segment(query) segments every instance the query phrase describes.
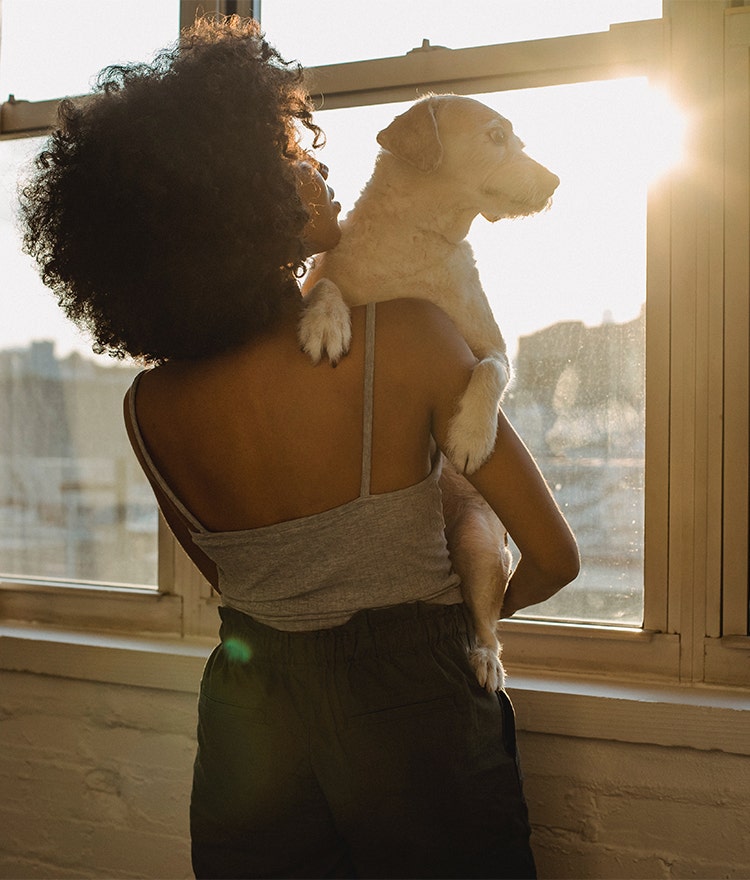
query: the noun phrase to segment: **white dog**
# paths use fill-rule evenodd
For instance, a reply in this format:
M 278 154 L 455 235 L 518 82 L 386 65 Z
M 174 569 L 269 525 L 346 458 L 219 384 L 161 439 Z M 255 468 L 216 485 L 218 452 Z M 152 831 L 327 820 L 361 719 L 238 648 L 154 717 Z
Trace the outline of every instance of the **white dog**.
M 432 95 L 418 101 L 376 136 L 381 149 L 372 176 L 342 224 L 342 241 L 320 258 L 306 281 L 306 306 L 300 324 L 300 343 L 316 363 L 325 353 L 334 363 L 347 352 L 351 337 L 349 306 L 407 296 L 428 299 L 442 308 L 452 319 L 479 361 L 450 425 L 446 454 L 456 469 L 446 466 L 441 477 L 448 543 L 454 568 L 461 578 L 463 596 L 473 616 L 478 641 L 470 657 L 480 683 L 491 691 L 505 686 L 496 628 L 511 564 L 505 529 L 489 506 L 458 471 L 472 473 L 487 459 L 495 444 L 498 406 L 511 375 L 504 341 L 479 280 L 471 247 L 465 238 L 477 213 L 491 221 L 533 214 L 546 207 L 560 179 L 526 155 L 508 120 L 474 99 L 452 95 Z

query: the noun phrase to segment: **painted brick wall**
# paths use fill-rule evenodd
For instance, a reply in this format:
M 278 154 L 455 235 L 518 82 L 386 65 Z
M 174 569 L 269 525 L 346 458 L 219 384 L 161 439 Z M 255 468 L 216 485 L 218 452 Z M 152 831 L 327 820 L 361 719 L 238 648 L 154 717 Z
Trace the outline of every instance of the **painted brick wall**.
M 4 672 L 0 678 L 0 875 L 5 878 L 168 878 L 191 877 L 187 823 L 187 808 L 194 751 L 195 699 L 193 695 Z
M 4 672 L 0 676 L 0 878 L 182 878 L 190 876 L 187 812 L 194 746 L 195 702 L 194 695 Z M 534 846 L 541 878 L 750 878 L 750 758 L 721 752 L 671 748 L 520 732 L 520 739 L 530 812 L 535 831 Z
M 717 751 L 703 751 L 525 733 L 520 736 L 527 799 L 535 830 L 534 847 L 540 878 L 704 878 L 750 878 L 750 758 Z

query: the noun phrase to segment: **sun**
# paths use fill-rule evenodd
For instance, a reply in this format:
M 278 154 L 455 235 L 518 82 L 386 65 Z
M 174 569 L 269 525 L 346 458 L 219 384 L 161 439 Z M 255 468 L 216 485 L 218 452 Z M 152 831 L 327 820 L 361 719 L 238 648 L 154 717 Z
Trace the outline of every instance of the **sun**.
M 688 119 L 686 115 L 677 105 L 665 89 L 657 86 L 650 86 L 640 100 L 641 127 L 643 135 L 639 140 L 638 160 L 637 164 L 644 180 L 649 184 L 654 183 L 681 166 L 685 162 Z

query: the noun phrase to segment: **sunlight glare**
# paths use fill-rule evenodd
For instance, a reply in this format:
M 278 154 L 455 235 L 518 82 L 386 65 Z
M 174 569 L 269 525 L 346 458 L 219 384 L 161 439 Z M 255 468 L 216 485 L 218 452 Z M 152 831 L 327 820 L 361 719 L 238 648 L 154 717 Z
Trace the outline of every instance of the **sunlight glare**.
M 647 92 L 641 107 L 642 120 L 640 125 L 641 137 L 637 139 L 639 146 L 636 165 L 640 167 L 642 177 L 649 185 L 679 167 L 685 161 L 686 151 L 687 118 L 664 89 L 652 86 Z

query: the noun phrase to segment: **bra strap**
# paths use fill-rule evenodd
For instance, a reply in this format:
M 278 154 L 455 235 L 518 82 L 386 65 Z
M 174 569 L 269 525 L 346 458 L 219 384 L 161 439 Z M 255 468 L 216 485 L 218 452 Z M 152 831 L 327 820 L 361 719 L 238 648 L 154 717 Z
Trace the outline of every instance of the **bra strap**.
M 366 307 L 365 347 L 364 388 L 363 444 L 360 495 L 367 497 L 370 493 L 371 481 L 372 451 L 373 405 L 375 338 L 375 318 L 376 314 L 375 303 L 368 303 Z

